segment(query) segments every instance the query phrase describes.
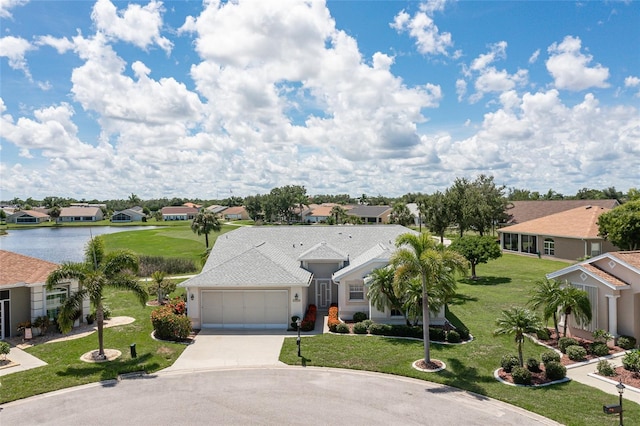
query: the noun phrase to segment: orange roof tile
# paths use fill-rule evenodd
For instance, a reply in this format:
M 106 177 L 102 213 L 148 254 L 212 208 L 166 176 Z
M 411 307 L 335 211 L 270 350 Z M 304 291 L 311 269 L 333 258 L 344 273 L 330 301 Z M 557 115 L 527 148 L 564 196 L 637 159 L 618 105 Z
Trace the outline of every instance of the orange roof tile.
M 514 201 L 510 202 L 511 207 L 506 210 L 506 213 L 509 217 L 507 224 L 523 223 L 532 220 L 569 210 L 579 207 L 594 206 L 602 207 L 612 209 L 619 205 L 618 201 L 610 199 L 608 200 L 532 200 Z
M 630 265 L 640 269 L 640 251 L 620 251 L 616 252 L 609 252 L 608 254 L 613 256 L 621 260 Z
M 586 207 L 580 207 L 510 226 L 502 228 L 498 232 L 517 233 L 575 238 L 599 238 L 599 233 L 597 223 L 598 217 L 603 213 L 610 211 L 610 209 L 596 206 L 588 206 Z
M 0 286 L 5 286 L 24 283 L 25 284 L 44 283 L 51 272 L 58 268 L 58 264 L 4 250 L 0 250 Z
M 628 286 L 629 284 L 610 274 L 602 270 L 591 264 L 584 264 L 580 265 L 585 269 L 602 278 L 611 284 L 615 286 Z

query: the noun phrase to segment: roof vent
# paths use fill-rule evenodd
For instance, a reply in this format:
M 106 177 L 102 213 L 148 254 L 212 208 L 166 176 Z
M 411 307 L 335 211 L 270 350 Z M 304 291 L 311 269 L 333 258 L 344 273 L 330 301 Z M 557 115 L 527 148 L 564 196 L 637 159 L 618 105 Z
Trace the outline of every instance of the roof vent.
M 590 209 L 593 207 L 590 205 L 588 205 L 584 208 L 586 209 Z

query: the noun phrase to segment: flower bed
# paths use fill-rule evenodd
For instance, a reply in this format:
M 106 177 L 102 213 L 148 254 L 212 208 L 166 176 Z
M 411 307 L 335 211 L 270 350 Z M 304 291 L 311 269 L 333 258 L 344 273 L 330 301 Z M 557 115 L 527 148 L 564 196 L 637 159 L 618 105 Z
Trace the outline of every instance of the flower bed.
M 560 361 L 563 365 L 568 366 L 579 363 L 597 359 L 602 357 L 603 355 L 598 356 L 590 352 L 590 346 L 594 341 L 578 338 L 574 338 L 578 343 L 581 346 L 588 352 L 583 360 L 571 360 L 567 355 L 563 353 Z M 549 329 L 549 339 L 536 339 L 541 343 L 546 346 L 554 349 L 560 351 L 559 343 L 559 339 L 555 332 L 553 329 Z M 624 349 L 617 346 L 610 346 L 608 355 L 624 352 Z
M 315 304 L 310 304 L 308 307 L 304 317 L 301 323 L 300 329 L 303 331 L 312 331 L 315 329 L 315 325 L 317 312 L 317 308 Z
M 327 325 L 330 331 L 335 332 L 336 332 L 336 327 L 342 322 L 339 320 L 338 313 L 338 309 L 337 305 L 333 304 L 329 307 Z

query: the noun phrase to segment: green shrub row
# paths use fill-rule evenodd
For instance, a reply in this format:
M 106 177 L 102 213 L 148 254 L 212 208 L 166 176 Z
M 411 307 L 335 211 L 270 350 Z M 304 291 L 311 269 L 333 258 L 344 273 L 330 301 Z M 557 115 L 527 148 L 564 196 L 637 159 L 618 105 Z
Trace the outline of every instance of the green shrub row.
M 640 372 L 640 349 L 630 351 L 623 356 L 622 361 L 623 367 L 627 370 L 635 372 Z
M 197 272 L 197 268 L 193 260 L 183 258 L 156 256 L 148 256 L 144 255 L 139 257 L 139 268 L 138 275 L 144 277 L 149 277 L 156 271 L 161 271 L 168 275 L 173 275 Z

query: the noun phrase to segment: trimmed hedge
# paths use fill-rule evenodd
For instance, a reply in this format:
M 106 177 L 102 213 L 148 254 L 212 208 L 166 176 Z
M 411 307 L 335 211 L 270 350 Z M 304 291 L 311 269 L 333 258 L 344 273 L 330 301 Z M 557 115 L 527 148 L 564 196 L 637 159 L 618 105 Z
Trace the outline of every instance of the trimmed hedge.
M 353 332 L 356 334 L 367 334 L 368 329 L 368 325 L 364 322 L 357 322 L 359 323 L 355 323 L 353 327 Z
M 569 358 L 570 359 L 574 361 L 581 361 L 585 359 L 587 354 L 587 352 L 585 348 L 579 345 L 573 345 L 566 347 L 566 353 Z
M 444 329 L 440 328 L 431 328 L 430 326 L 429 331 L 429 339 L 433 341 L 445 341 L 446 337 Z
M 452 330 L 448 332 L 446 338 L 448 343 L 459 343 L 461 342 L 461 338 L 460 334 L 456 331 L 454 330 Z
M 532 376 L 531 372 L 527 369 L 519 366 L 513 368 L 512 372 L 512 376 L 514 383 L 524 385 L 531 385 L 532 380 Z
M 611 363 L 606 360 L 602 360 L 598 362 L 597 366 L 597 370 L 600 375 L 610 377 L 615 376 L 616 374 L 615 368 L 613 367 Z
M 636 345 L 637 341 L 634 337 L 630 336 L 623 335 L 618 338 L 617 342 L 617 346 L 621 347 L 621 348 L 626 350 L 633 349 Z
M 336 327 L 335 331 L 338 333 L 344 334 L 348 334 L 350 333 L 350 329 L 347 323 L 339 323 Z
M 374 323 L 369 326 L 369 333 L 373 335 L 389 335 L 391 329 L 391 325 L 385 324 Z
M 561 337 L 558 341 L 558 347 L 562 353 L 566 353 L 566 349 L 568 346 L 579 345 L 578 341 L 576 339 L 568 337 Z
M 501 366 L 504 372 L 509 373 L 513 372 L 512 371 L 515 367 L 519 367 L 519 359 L 517 356 L 513 355 L 504 355 L 501 360 Z
M 336 332 L 336 328 L 341 322 L 339 319 L 338 313 L 338 309 L 337 305 L 333 304 L 329 308 L 327 324 L 330 331 L 332 332 Z
M 548 329 L 546 328 L 542 328 L 536 331 L 536 335 L 539 340 L 549 340 L 550 338 L 550 333 Z
M 300 329 L 303 331 L 312 331 L 315 329 L 315 325 L 317 312 L 317 306 L 314 304 L 310 304 L 308 307 L 304 317 L 301 323 Z
M 623 366 L 626 370 L 636 372 L 640 372 L 640 350 L 636 349 L 627 353 L 623 356 L 622 361 Z
M 367 319 L 367 314 L 363 312 L 357 312 L 353 314 L 353 321 L 356 323 L 361 322 Z
M 600 342 L 594 342 L 590 344 L 589 348 L 589 352 L 594 355 L 600 357 L 605 356 L 609 354 L 609 348 L 606 343 Z
M 529 371 L 534 372 L 539 372 L 540 370 L 540 362 L 535 358 L 529 358 L 527 361 L 526 366 Z
M 156 338 L 164 340 L 183 340 L 187 338 L 192 331 L 192 326 L 190 318 L 186 314 L 186 305 L 184 301 L 174 301 L 152 311 L 151 316 L 151 321 L 154 329 Z
M 545 352 L 541 355 L 541 359 L 543 363 L 545 366 L 550 362 L 560 362 L 561 358 L 561 357 L 557 352 L 553 351 L 548 351 L 550 352 Z
M 545 377 L 549 380 L 553 381 L 563 379 L 566 375 L 566 368 L 559 362 L 553 361 L 549 361 L 545 366 Z

